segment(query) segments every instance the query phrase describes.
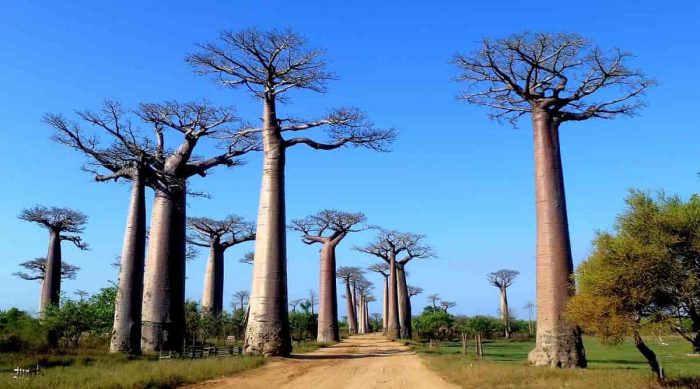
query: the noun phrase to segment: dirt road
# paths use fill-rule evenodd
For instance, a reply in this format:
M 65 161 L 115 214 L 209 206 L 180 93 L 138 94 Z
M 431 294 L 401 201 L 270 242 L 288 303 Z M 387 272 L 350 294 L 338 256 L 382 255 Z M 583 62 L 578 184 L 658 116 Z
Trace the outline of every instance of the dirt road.
M 455 389 L 459 387 L 446 382 L 422 364 L 418 356 L 407 347 L 395 342 L 391 342 L 379 335 L 362 335 L 343 340 L 341 343 L 306 354 L 296 355 L 291 358 L 273 361 L 260 368 L 247 371 L 239 375 L 189 387 L 200 389 L 222 389 L 226 388 L 247 389 L 314 389 L 359 388 L 364 389 L 379 388 Z

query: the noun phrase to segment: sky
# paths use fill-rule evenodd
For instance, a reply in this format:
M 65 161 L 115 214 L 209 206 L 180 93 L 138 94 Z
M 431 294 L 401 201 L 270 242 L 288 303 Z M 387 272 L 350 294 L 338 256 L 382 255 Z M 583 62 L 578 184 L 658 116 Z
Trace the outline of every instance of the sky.
M 366 111 L 378 127 L 396 126 L 400 135 L 389 154 L 351 148 L 325 152 L 295 147 L 287 157 L 287 216 L 300 218 L 327 208 L 364 212 L 372 225 L 424 234 L 439 258 L 411 262 L 408 267 L 409 284 L 422 287 L 425 293 L 413 298 L 413 312 L 422 310 L 430 293 L 457 303 L 455 314 L 497 314 L 498 290 L 487 283 L 485 274 L 505 267 L 521 271 L 509 292 L 510 305 L 518 317 L 527 317 L 523 306 L 535 297 L 535 216 L 532 132 L 526 119 L 516 128 L 489 120 L 485 109 L 456 101 L 462 86 L 453 80 L 458 71 L 448 62 L 456 52 L 472 52 L 483 37 L 500 38 L 520 31 L 577 32 L 607 49 L 619 47 L 635 54 L 630 66 L 642 69 L 660 83 L 647 94 L 648 105 L 638 117 L 565 124 L 560 131 L 574 262 L 579 263 L 589 254 L 595 230 L 610 229 L 630 188 L 664 191 L 686 197 L 698 191 L 700 129 L 697 118 L 700 64 L 699 43 L 700 2 L 692 1 L 635 1 L 582 1 L 533 6 L 531 1 L 470 2 L 462 1 L 206 1 L 137 2 L 51 1 L 0 1 L 0 176 L 4 184 L 0 206 L 0 310 L 15 306 L 33 312 L 37 309 L 39 283 L 14 277 L 20 262 L 47 255 L 47 231 L 16 218 L 21 209 L 38 204 L 77 208 L 91 217 L 83 236 L 93 250 L 80 251 L 64 242 L 63 259 L 81 268 L 76 280 L 65 281 L 62 288 L 70 296 L 78 289 L 93 293 L 117 279 L 116 269 L 110 265 L 121 251 L 129 186 L 124 183 L 97 183 L 79 168 L 86 160 L 74 151 L 50 141 L 52 130 L 40 120 L 47 111 L 73 117 L 76 109 L 96 109 L 104 99 L 117 100 L 130 109 L 142 102 L 195 101 L 205 98 L 217 105 L 234 105 L 242 118 L 257 123 L 263 107 L 243 90 L 222 89 L 206 77 L 195 75 L 183 58 L 196 49 L 196 43 L 215 40 L 221 30 L 290 28 L 306 36 L 311 46 L 325 49 L 329 68 L 339 76 L 325 94 L 299 92 L 277 110 L 281 116 L 315 118 L 333 107 L 353 105 Z M 233 213 L 255 220 L 260 182 L 261 155 L 250 155 L 244 167 L 217 169 L 207 178 L 192 178 L 192 188 L 210 193 L 212 199 L 191 198 L 187 214 L 217 218 Z M 303 245 L 297 232 L 288 232 L 289 298 L 305 298 L 309 289 L 318 290 L 318 247 Z M 254 246 L 249 242 L 226 251 L 225 306 L 235 291 L 249 289 L 251 267 L 237 261 Z M 351 248 L 371 241 L 374 231 L 349 235 L 338 248 L 338 265 L 370 266 L 376 260 Z M 187 297 L 199 301 L 206 257 L 206 252 L 187 264 Z M 199 154 L 216 153 L 213 144 L 203 144 Z M 381 297 L 381 278 L 369 273 L 376 286 Z M 381 302 L 371 303 L 370 312 L 381 312 Z

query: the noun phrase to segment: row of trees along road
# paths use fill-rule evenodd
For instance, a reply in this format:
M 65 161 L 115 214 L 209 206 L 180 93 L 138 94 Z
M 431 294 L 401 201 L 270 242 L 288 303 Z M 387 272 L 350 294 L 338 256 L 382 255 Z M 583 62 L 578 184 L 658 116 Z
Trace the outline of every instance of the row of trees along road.
M 204 176 L 215 166 L 236 166 L 242 164 L 240 157 L 252 151 L 263 151 L 263 175 L 257 224 L 253 280 L 244 350 L 249 354 L 288 355 L 291 350 L 287 309 L 284 174 L 286 150 L 295 145 L 305 145 L 318 150 L 330 150 L 345 146 L 358 146 L 383 151 L 396 138 L 394 129 L 379 129 L 356 107 L 335 108 L 316 119 L 305 121 L 280 117 L 277 112 L 277 103 L 287 101 L 287 92 L 297 89 L 325 92 L 326 82 L 335 77 L 327 71 L 321 51 L 307 47 L 304 39 L 290 31 L 260 31 L 248 29 L 237 32 L 222 32 L 219 43 L 200 43 L 198 52 L 187 56 L 187 61 L 199 74 L 210 74 L 225 87 L 244 87 L 263 103 L 262 127 L 245 126 L 232 107 L 214 107 L 205 102 L 142 104 L 134 111 L 125 110 L 117 102 L 105 101 L 98 112 L 76 111 L 77 122 L 56 114 L 46 114 L 44 120 L 56 130 L 54 140 L 77 150 L 90 158 L 84 169 L 95 173 L 96 181 L 127 180 L 133 182 L 121 261 L 114 330 L 111 348 L 113 352 L 167 351 L 180 349 L 184 335 L 185 297 L 184 293 L 187 234 L 186 197 L 198 194 L 188 191 L 187 181 L 194 176 Z M 253 238 L 253 232 L 237 220 L 190 219 L 190 243 L 196 245 L 210 244 L 211 250 L 206 290 L 213 292 L 205 308 L 214 312 L 220 309 L 222 257 L 225 247 Z M 51 224 L 50 220 L 39 219 L 52 233 L 50 250 L 44 284 L 48 301 L 58 303 L 59 279 L 54 276 L 60 267 L 60 240 L 71 240 L 80 246 L 79 238 L 60 235 L 62 231 L 79 232 L 84 220 L 73 217 L 71 224 Z M 205 139 L 217 141 L 222 153 L 206 157 L 194 157 L 195 147 Z M 146 255 L 145 188 L 153 189 L 155 194 Z M 284 138 L 282 134 L 295 134 L 318 128 L 325 129 L 327 141 L 305 137 Z M 165 144 L 179 134 L 182 142 L 174 147 Z M 147 136 L 135 122 L 151 127 L 152 135 Z M 21 216 L 35 222 L 35 218 L 29 211 Z M 96 131 L 85 131 L 83 125 L 88 125 Z M 102 143 L 100 137 L 109 137 L 110 142 Z M 231 239 L 221 240 L 228 233 Z
M 199 50 L 186 58 L 199 74 L 210 75 L 221 85 L 248 91 L 263 104 L 262 127 L 243 126 L 231 107 L 212 107 L 207 102 L 146 104 L 127 114 L 116 102 L 105 102 L 100 112 L 78 111 L 76 116 L 113 141 L 104 146 L 95 135 L 87 135 L 80 125 L 59 115 L 47 114 L 44 120 L 57 130 L 56 140 L 82 152 L 91 159 L 87 169 L 106 169 L 107 174 L 96 174 L 97 181 L 124 179 L 132 181 L 132 193 L 122 258 L 113 351 L 139 352 L 141 336 L 144 350 L 174 349 L 182 343 L 184 308 L 184 262 L 186 255 L 186 214 L 187 180 L 194 175 L 202 176 L 218 165 L 233 166 L 240 164 L 239 157 L 252 151 L 263 150 L 263 174 L 257 223 L 249 322 L 246 330 L 245 351 L 250 354 L 289 355 L 290 345 L 287 303 L 285 186 L 284 169 L 287 149 L 302 144 L 318 150 L 329 150 L 345 146 L 359 146 L 383 152 L 396 136 L 394 129 L 379 129 L 356 107 L 335 108 L 313 120 L 289 119 L 278 114 L 277 104 L 287 101 L 290 90 L 326 91 L 326 83 L 336 77 L 326 69 L 322 51 L 309 48 L 303 39 L 291 31 L 260 31 L 249 29 L 237 32 L 223 31 L 218 42 L 199 44 Z M 453 62 L 460 71 L 458 79 L 468 85 L 460 99 L 492 109 L 491 118 L 515 124 L 524 114 L 531 117 L 534 135 L 537 221 L 537 310 L 538 326 L 536 348 L 528 355 L 532 364 L 561 367 L 586 367 L 579 329 L 564 318 L 565 305 L 574 290 L 570 276 L 573 272 L 559 140 L 559 128 L 564 122 L 635 115 L 643 105 L 642 94 L 654 82 L 626 64 L 631 54 L 618 50 L 606 52 L 576 34 L 525 33 L 494 41 L 487 39 L 470 55 L 455 54 Z M 386 333 L 392 337 L 410 337 L 410 312 L 404 267 L 411 259 L 433 257 L 432 250 L 420 242 L 421 236 L 382 229 L 376 241 L 358 250 L 381 258 L 389 264 Z M 49 301 L 55 298 L 60 275 L 60 250 L 50 249 L 43 288 Z M 146 240 L 144 190 L 151 187 L 156 192 L 146 267 L 142 275 Z M 204 138 L 219 139 L 222 153 L 208 158 L 193 158 L 194 147 Z M 291 135 L 324 128 L 328 141 Z M 52 247 L 60 246 L 60 228 L 45 221 L 38 221 L 51 230 Z M 182 142 L 175 148 L 165 146 L 165 132 L 182 135 Z M 153 137 L 146 136 L 131 123 L 135 120 L 152 127 Z M 67 237 L 81 246 L 81 241 Z

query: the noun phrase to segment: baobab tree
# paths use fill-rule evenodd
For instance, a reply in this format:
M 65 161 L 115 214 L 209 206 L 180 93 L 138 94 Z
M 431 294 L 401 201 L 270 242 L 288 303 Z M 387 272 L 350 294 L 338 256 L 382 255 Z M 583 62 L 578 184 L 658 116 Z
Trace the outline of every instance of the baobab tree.
M 423 292 L 423 288 L 414 286 L 408 285 L 408 294 L 409 298 L 410 298 L 417 295 L 422 293 Z
M 372 283 L 363 277 L 358 277 L 355 282 L 358 296 L 357 310 L 358 324 L 358 334 L 364 334 L 369 332 L 368 324 L 369 326 L 368 307 L 368 299 L 374 287 Z
M 15 272 L 14 275 L 25 280 L 38 280 L 43 281 L 46 274 L 46 265 L 47 263 L 46 258 L 35 258 L 35 259 L 18 264 L 29 272 Z M 62 280 L 69 279 L 75 279 L 80 268 L 78 267 L 62 261 L 61 264 L 60 276 Z
M 336 281 L 336 263 L 335 250 L 339 243 L 351 232 L 357 232 L 367 229 L 363 225 L 366 221 L 365 215 L 361 213 L 353 213 L 334 210 L 325 210 L 302 219 L 292 219 L 291 229 L 302 233 L 302 240 L 305 244 L 312 245 L 318 243 L 322 245 L 320 252 L 320 265 L 319 308 L 317 342 L 336 342 L 340 341 L 338 325 L 338 315 Z
M 455 302 L 448 301 L 444 301 L 444 300 L 440 302 L 440 306 L 443 308 L 445 313 L 448 313 L 448 309 L 453 307 L 457 305 L 456 304 Z
M 327 82 L 335 77 L 327 69 L 320 50 L 309 48 L 302 37 L 291 31 L 260 31 L 250 28 L 238 32 L 228 31 L 221 32 L 219 44 L 211 43 L 199 44 L 200 51 L 186 58 L 199 74 L 213 74 L 218 83 L 228 87 L 244 87 L 263 104 L 262 128 L 249 129 L 262 134 L 264 151 L 262 180 L 260 196 L 251 299 L 251 319 L 246 330 L 245 352 L 249 354 L 278 355 L 289 355 L 291 348 L 288 314 L 285 305 L 287 298 L 285 188 L 285 162 L 287 149 L 297 145 L 305 145 L 317 150 L 330 150 L 348 146 L 363 147 L 383 152 L 395 137 L 394 129 L 377 129 L 362 111 L 353 107 L 333 109 L 318 119 L 306 121 L 280 117 L 277 112 L 277 103 L 287 101 L 287 92 L 298 90 L 325 92 Z M 325 129 L 328 140 L 318 140 L 303 136 L 287 138 L 283 134 L 295 134 L 313 129 Z
M 233 298 L 239 301 L 241 309 L 245 309 L 245 305 L 247 302 L 250 296 L 248 291 L 246 290 L 241 290 L 234 293 Z
M 416 258 L 429 258 L 434 256 L 432 248 L 422 243 L 423 235 L 399 232 L 394 230 L 381 230 L 375 241 L 363 247 L 354 247 L 355 250 L 376 256 L 384 260 L 389 266 L 389 304 L 387 324 L 387 336 L 392 337 L 399 337 L 407 339 L 411 338 L 411 312 L 404 268 L 407 263 Z M 403 253 L 403 257 L 399 259 L 397 256 Z
M 336 277 L 344 281 L 346 291 L 345 296 L 347 304 L 349 332 L 351 334 L 357 334 L 358 323 L 351 284 L 361 273 L 361 269 L 357 267 L 344 266 L 337 268 Z
M 577 34 L 525 33 L 497 40 L 484 39 L 479 49 L 468 55 L 455 54 L 453 62 L 461 71 L 458 80 L 466 82 L 470 86 L 459 98 L 473 104 L 484 106 L 491 109 L 491 117 L 500 121 L 506 120 L 514 124 L 524 115 L 530 115 L 534 134 L 535 182 L 537 217 L 537 330 L 536 346 L 529 356 L 530 363 L 540 366 L 565 367 L 586 367 L 586 361 L 579 329 L 567 322 L 564 317 L 566 302 L 574 290 L 571 279 L 573 271 L 560 147 L 559 128 L 562 123 L 599 118 L 606 119 L 635 115 L 644 104 L 641 98 L 647 88 L 655 83 L 640 71 L 631 69 L 626 63 L 632 54 L 618 50 L 606 52 Z
M 509 311 L 507 296 L 507 289 L 512 283 L 519 273 L 519 271 L 506 269 L 503 269 L 487 274 L 487 279 L 490 284 L 498 288 L 500 293 L 500 300 L 499 311 L 501 319 L 504 324 L 505 337 L 510 338 L 511 333 Z
M 82 123 L 96 129 L 91 132 L 87 131 L 78 123 L 55 114 L 46 114 L 43 121 L 55 129 L 56 134 L 51 138 L 56 142 L 74 149 L 87 157 L 88 161 L 82 170 L 93 173 L 96 181 L 100 182 L 124 180 L 131 181 L 131 191 L 121 257 L 118 266 L 119 270 L 118 289 L 115 304 L 114 326 L 110 343 L 110 351 L 134 354 L 140 353 L 143 278 L 146 244 L 146 216 L 145 193 L 146 187 L 153 187 L 156 181 L 157 172 L 162 169 L 162 160 L 155 152 L 154 143 L 145 138 L 125 112 L 119 103 L 112 101 L 104 101 L 98 111 L 77 111 L 76 114 Z M 101 135 L 105 135 L 112 141 L 106 146 L 101 146 Z
M 35 206 L 35 207 L 23 209 L 18 216 L 19 219 L 37 224 L 49 231 L 49 245 L 41 288 L 39 310 L 39 315 L 43 318 L 48 305 L 59 305 L 62 273 L 62 258 L 61 241 L 68 241 L 72 243 L 80 250 L 88 250 L 88 245 L 77 235 L 83 232 L 88 219 L 84 213 L 70 208 Z
M 239 259 L 239 262 L 242 263 L 252 265 L 254 261 L 254 252 L 250 251 L 252 252 L 247 252 L 243 257 Z
M 433 308 L 436 309 L 437 307 L 437 302 L 440 301 L 440 296 L 437 294 L 432 294 L 427 297 L 427 300 L 431 303 Z
M 246 221 L 241 216 L 231 215 L 222 220 L 215 220 L 203 217 L 187 218 L 187 227 L 190 232 L 187 238 L 187 243 L 200 247 L 206 247 L 210 250 L 206 268 L 201 305 L 202 311 L 213 316 L 219 316 L 223 310 L 224 268 L 224 256 L 226 250 L 236 245 L 255 239 L 254 224 Z
M 381 263 L 376 263 L 367 268 L 369 270 L 381 274 L 383 277 L 383 300 L 382 323 L 382 330 L 386 335 L 387 325 L 387 321 L 389 302 L 389 265 L 385 262 L 379 262 Z
M 533 310 L 535 308 L 535 304 L 530 301 L 524 307 L 528 312 L 528 334 L 529 336 L 533 336 L 534 332 L 532 316 Z
M 296 312 L 296 307 L 301 303 L 305 300 L 304 299 L 298 298 L 296 299 L 291 299 L 288 304 L 290 308 L 291 306 L 292 312 Z
M 313 315 L 317 312 L 315 312 L 315 305 L 316 307 L 319 303 L 318 302 L 318 298 L 316 293 L 313 289 L 309 289 L 309 296 L 308 301 L 310 305 L 311 314 Z M 335 273 L 332 282 L 335 283 Z M 336 303 L 336 312 L 337 310 L 337 301 Z
M 206 176 L 209 170 L 217 166 L 235 166 L 241 164 L 239 157 L 260 147 L 256 134 L 243 134 L 235 128 L 239 121 L 232 107 L 217 108 L 204 103 L 189 103 L 167 102 L 162 104 L 141 104 L 138 115 L 143 121 L 152 125 L 156 130 L 157 140 L 154 153 L 162 160 L 162 168 L 159 172 L 155 186 L 155 198 L 152 212 L 150 234 L 144 280 L 142 331 L 142 347 L 143 351 L 175 350 L 181 347 L 184 334 L 186 235 L 186 203 L 188 178 L 196 175 Z M 221 153 L 207 158 L 193 157 L 196 146 L 205 138 L 224 138 Z M 183 140 L 177 148 L 172 150 L 166 147 L 165 140 L 174 138 L 165 136 L 166 129 L 182 136 Z

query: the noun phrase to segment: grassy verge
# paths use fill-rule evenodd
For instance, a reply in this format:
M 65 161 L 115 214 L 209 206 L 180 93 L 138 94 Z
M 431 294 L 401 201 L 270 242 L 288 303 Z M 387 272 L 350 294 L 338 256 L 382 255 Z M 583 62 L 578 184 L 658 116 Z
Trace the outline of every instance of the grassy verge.
M 533 368 L 527 365 L 527 353 L 535 346 L 533 341 L 489 341 L 484 344 L 484 360 L 475 360 L 473 347 L 470 347 L 466 356 L 461 354 L 461 345 L 456 342 L 443 342 L 439 350 L 429 350 L 423 345 L 413 345 L 429 367 L 448 380 L 467 388 L 557 388 L 561 387 L 589 389 L 594 388 L 658 388 L 662 387 L 652 378 L 648 365 L 630 341 L 615 348 L 602 345 L 592 338 L 586 338 L 584 341 L 590 369 L 557 369 Z M 672 337 L 663 339 L 665 344 L 650 344 L 655 350 L 669 378 L 667 387 L 700 387 L 700 358 L 687 356 L 689 348 L 687 342 Z
M 306 353 L 314 351 L 320 348 L 328 347 L 335 343 L 331 342 L 325 342 L 309 341 L 304 342 L 294 342 L 292 350 L 294 354 Z
M 99 388 L 110 389 L 175 388 L 182 385 L 230 375 L 262 365 L 265 359 L 261 357 L 234 357 L 191 360 L 182 359 L 162 360 L 144 359 L 130 360 L 124 357 L 105 355 L 80 355 L 49 356 L 35 357 L 45 360 L 45 366 L 37 376 L 16 380 L 12 378 L 13 374 L 4 366 L 0 378 L 0 387 L 40 389 Z M 28 363 L 21 366 L 28 366 L 35 363 Z M 27 357 L 27 362 L 32 358 Z

